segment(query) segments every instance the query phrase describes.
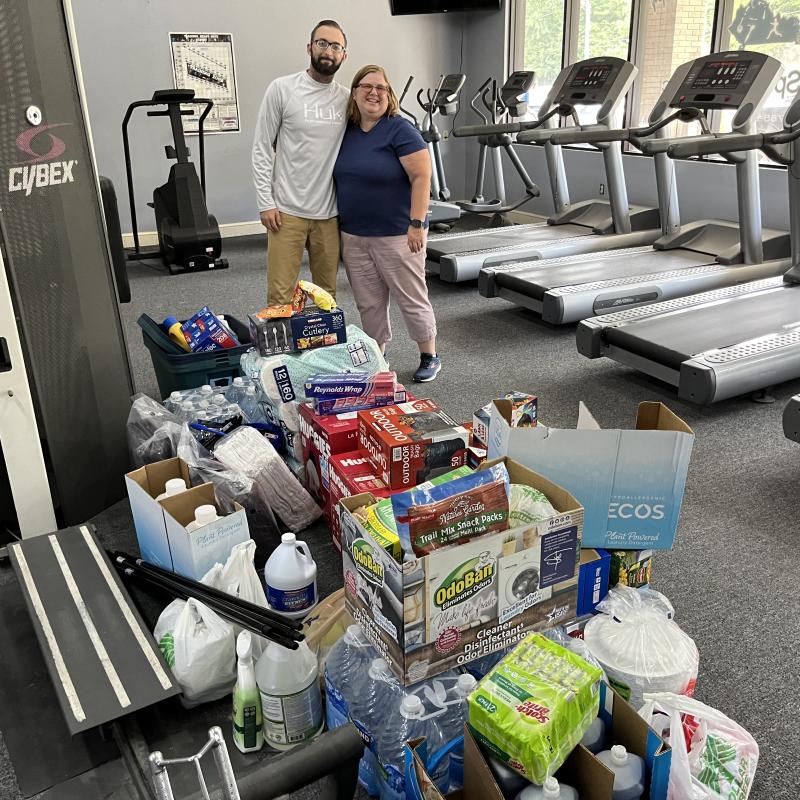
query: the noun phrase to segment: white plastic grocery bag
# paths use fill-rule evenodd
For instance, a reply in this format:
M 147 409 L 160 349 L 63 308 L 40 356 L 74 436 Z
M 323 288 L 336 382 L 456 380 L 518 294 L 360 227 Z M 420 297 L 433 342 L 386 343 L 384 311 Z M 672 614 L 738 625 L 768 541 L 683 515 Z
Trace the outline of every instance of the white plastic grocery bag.
M 664 737 L 673 749 L 669 785 L 669 800 L 746 800 L 750 793 L 759 757 L 758 744 L 746 730 L 720 712 L 690 697 L 668 693 L 645 693 L 645 702 L 639 713 L 650 724 L 658 730 L 666 726 Z
M 214 568 L 203 578 L 203 582 L 241 599 L 264 608 L 268 607 L 266 596 L 258 573 L 254 565 L 256 545 L 252 539 L 234 546 L 224 566 L 212 575 Z M 266 638 L 252 634 L 252 650 L 254 662 L 258 660 L 267 644 Z M 241 628 L 234 626 L 234 637 L 238 636 Z
M 160 616 L 154 630 L 154 636 L 183 693 L 182 700 L 186 707 L 192 707 L 202 703 L 222 698 L 232 691 L 236 680 L 236 659 L 233 626 L 195 598 L 187 601 L 176 600 L 166 607 Z

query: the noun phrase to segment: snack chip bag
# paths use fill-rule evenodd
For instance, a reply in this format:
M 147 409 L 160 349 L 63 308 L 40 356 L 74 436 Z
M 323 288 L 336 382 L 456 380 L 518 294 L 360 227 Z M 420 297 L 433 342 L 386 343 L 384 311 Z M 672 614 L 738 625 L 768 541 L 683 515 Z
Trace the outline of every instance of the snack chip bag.
M 304 280 L 300 280 L 297 285 L 316 306 L 323 311 L 330 311 L 337 307 L 335 299 L 330 293 L 315 284 Z

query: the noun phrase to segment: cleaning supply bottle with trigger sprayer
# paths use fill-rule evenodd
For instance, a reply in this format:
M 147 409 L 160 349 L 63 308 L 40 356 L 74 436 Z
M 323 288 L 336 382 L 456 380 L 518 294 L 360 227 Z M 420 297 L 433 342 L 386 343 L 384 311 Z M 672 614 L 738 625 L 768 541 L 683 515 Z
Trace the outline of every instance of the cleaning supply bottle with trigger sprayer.
M 233 741 L 237 748 L 244 753 L 260 750 L 263 745 L 262 714 L 261 696 L 257 686 L 252 655 L 252 635 L 248 630 L 242 630 L 237 638 L 236 648 L 237 656 L 237 681 L 233 694 Z

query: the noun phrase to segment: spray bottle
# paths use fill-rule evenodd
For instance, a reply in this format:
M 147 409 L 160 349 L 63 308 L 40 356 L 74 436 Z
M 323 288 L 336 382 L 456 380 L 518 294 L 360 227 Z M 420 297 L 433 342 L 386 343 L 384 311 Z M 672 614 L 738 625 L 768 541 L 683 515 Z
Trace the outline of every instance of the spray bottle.
M 237 748 L 244 753 L 260 750 L 263 745 L 262 714 L 261 696 L 257 686 L 252 655 L 252 637 L 249 631 L 242 629 L 237 639 L 238 675 L 233 694 L 233 740 Z

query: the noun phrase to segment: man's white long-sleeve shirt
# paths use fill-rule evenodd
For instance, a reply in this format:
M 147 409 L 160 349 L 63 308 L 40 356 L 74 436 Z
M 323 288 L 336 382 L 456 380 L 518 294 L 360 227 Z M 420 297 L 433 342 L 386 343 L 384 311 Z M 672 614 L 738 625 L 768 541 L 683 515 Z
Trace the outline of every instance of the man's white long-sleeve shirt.
M 266 90 L 258 116 L 252 151 L 252 162 L 259 212 L 275 208 L 295 216 L 312 219 L 326 219 L 336 216 L 337 210 L 332 173 L 346 125 L 346 113 L 349 91 L 339 83 L 322 84 L 312 79 L 306 71 L 275 79 Z

